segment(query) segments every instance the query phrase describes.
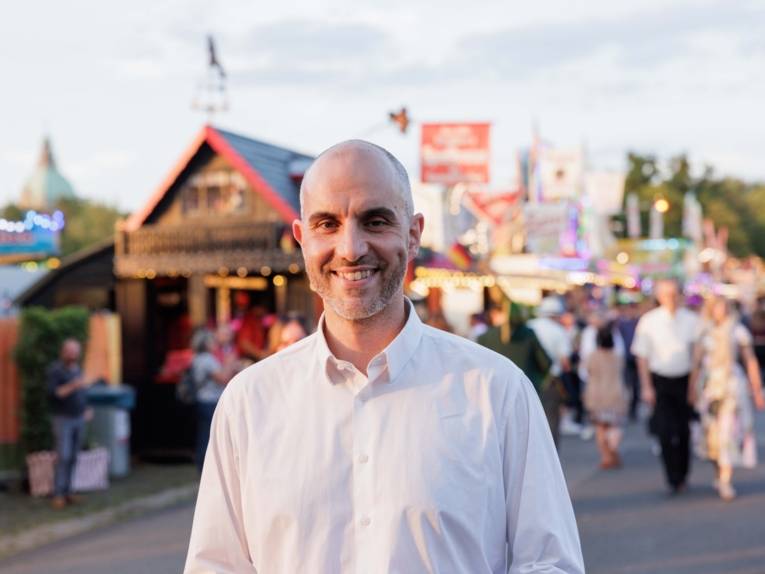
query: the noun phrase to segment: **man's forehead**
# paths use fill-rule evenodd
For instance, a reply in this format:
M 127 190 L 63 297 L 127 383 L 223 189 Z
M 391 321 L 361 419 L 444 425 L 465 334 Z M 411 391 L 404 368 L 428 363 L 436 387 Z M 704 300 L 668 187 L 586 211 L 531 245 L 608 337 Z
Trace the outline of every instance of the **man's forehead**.
M 367 209 L 379 207 L 401 207 L 406 202 L 390 165 L 386 165 L 387 160 L 367 157 L 336 156 L 316 166 L 303 188 L 302 200 L 305 208 L 310 206 L 311 211 L 322 205 L 352 205 L 357 209 Z
M 400 198 L 395 190 L 390 193 L 376 194 L 350 193 L 334 192 L 330 189 L 325 193 L 316 193 L 306 201 L 304 207 L 304 214 L 308 219 L 317 214 L 330 214 L 340 216 L 359 216 L 387 212 L 391 214 L 402 213 L 405 209 L 405 202 Z
M 678 287 L 676 283 L 672 281 L 667 280 L 663 280 L 658 282 L 657 287 L 657 293 L 674 293 L 678 291 Z
M 379 151 L 365 147 L 353 146 L 349 145 L 331 149 L 317 159 L 310 169 L 305 182 L 307 190 L 318 189 L 343 182 L 351 183 L 356 182 L 361 183 L 371 180 L 389 183 L 393 178 L 393 170 L 389 160 Z

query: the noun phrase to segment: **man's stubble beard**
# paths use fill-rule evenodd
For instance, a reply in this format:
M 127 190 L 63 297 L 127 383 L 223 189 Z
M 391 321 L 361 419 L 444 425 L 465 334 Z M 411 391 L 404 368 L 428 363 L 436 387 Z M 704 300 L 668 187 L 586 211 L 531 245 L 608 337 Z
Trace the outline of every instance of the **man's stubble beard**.
M 360 321 L 372 317 L 385 309 L 402 286 L 406 272 L 407 260 L 403 258 L 396 261 L 395 266 L 379 266 L 380 279 L 382 284 L 379 295 L 370 301 L 360 300 L 360 305 L 356 303 L 356 298 L 345 298 L 341 296 L 334 296 L 331 291 L 331 271 L 325 271 L 320 270 L 316 273 L 306 265 L 306 270 L 309 280 L 310 288 L 321 297 L 325 305 L 331 308 L 333 312 L 345 320 L 354 321 Z

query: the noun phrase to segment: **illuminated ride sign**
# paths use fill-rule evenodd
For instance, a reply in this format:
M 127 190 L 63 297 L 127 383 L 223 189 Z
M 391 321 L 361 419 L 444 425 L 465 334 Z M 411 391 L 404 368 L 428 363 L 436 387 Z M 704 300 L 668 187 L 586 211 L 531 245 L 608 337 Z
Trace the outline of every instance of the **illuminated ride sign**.
M 28 211 L 23 220 L 15 221 L 0 218 L 0 257 L 10 257 L 18 259 L 27 256 L 39 256 L 56 255 L 59 251 L 59 245 L 60 233 L 64 226 L 64 214 L 60 211 L 55 211 L 52 215 L 42 214 L 32 211 Z

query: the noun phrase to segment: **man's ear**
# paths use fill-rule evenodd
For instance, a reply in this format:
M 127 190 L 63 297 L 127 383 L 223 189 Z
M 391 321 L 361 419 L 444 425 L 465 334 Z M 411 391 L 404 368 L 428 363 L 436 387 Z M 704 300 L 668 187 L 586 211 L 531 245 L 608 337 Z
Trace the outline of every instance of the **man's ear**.
M 413 260 L 417 255 L 420 245 L 422 232 L 424 228 L 424 217 L 420 212 L 413 215 L 410 224 L 408 242 L 408 257 L 409 261 Z
M 303 232 L 302 225 L 302 221 L 299 219 L 295 219 L 292 223 L 292 232 L 295 239 L 302 247 L 302 236 Z

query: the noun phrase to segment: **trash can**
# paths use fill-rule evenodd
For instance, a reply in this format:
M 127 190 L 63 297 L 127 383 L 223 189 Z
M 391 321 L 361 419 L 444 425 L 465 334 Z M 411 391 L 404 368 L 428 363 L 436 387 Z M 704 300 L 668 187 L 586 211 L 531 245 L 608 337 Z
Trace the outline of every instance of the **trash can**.
M 133 409 L 135 404 L 135 393 L 133 387 L 122 385 L 115 386 L 103 385 L 94 385 L 88 391 L 88 404 L 94 408 L 94 414 L 91 424 L 92 436 L 96 442 L 106 447 L 109 453 L 109 476 L 114 477 L 126 476 L 130 469 L 130 418 L 129 411 Z

